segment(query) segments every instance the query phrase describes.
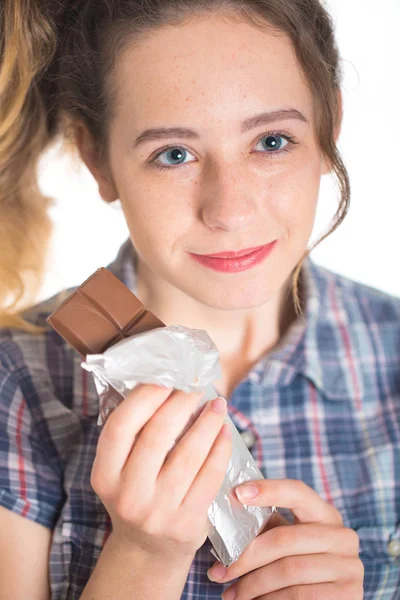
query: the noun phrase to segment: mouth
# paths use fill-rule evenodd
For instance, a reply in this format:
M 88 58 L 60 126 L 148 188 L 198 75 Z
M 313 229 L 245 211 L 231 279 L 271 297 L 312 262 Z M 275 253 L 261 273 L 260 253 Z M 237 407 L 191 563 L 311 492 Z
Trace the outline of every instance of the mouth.
M 239 251 L 228 251 L 221 253 L 206 255 L 202 255 L 190 253 L 191 257 L 197 262 L 210 269 L 225 273 L 236 273 L 247 270 L 261 263 L 267 258 L 274 248 L 278 240 L 276 240 L 268 244 Z
M 266 246 L 264 243 L 263 245 L 242 250 L 238 251 L 227 251 L 219 253 L 211 254 L 196 254 L 196 256 L 200 256 L 204 258 L 220 258 L 229 259 L 238 258 L 249 255 L 257 251 Z

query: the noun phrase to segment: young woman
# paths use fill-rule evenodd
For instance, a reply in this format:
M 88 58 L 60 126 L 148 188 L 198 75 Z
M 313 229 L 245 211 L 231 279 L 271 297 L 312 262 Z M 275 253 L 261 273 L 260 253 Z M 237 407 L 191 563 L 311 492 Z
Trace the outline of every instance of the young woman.
M 3 299 L 0 341 L 0 586 L 2 598 L 28 599 L 198 600 L 202 599 L 247 600 L 393 600 L 400 597 L 400 378 L 400 301 L 316 266 L 308 255 L 322 174 L 333 173 L 342 193 L 332 232 L 346 216 L 350 193 L 348 175 L 336 147 L 341 121 L 340 65 L 331 19 L 317 0 L 88 0 L 62 1 L 5 0 L 1 14 L 1 231 L 0 276 Z M 208 406 L 168 455 L 200 397 L 150 385 L 139 386 L 112 414 L 102 429 L 97 426 L 98 399 L 92 378 L 80 367 L 80 358 L 46 323 L 46 317 L 61 303 L 61 294 L 21 312 L 17 301 L 34 293 L 32 272 L 40 284 L 49 231 L 48 199 L 41 194 L 36 179 L 37 163 L 44 150 L 61 135 L 92 172 L 104 202 L 120 200 L 131 235 L 109 267 L 163 322 L 207 330 L 219 350 L 223 377 L 215 386 L 224 401 Z M 281 507 L 280 514 L 228 569 L 210 569 L 215 561 L 207 535 L 207 510 L 222 483 L 232 445 L 222 426 L 226 409 L 250 448 L 266 480 L 256 482 L 257 497 L 240 497 L 245 504 Z

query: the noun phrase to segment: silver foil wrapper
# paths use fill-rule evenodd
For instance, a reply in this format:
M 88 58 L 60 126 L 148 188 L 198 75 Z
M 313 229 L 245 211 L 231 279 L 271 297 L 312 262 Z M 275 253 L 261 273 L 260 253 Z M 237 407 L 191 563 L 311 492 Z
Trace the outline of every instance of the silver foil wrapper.
M 156 329 L 122 340 L 101 354 L 88 355 L 81 366 L 92 374 L 99 397 L 99 410 L 98 425 L 103 425 L 109 415 L 139 383 L 151 383 L 186 392 L 204 391 L 201 401 L 183 430 L 173 443 L 172 448 L 188 430 L 199 414 L 204 404 L 218 396 L 211 383 L 221 377 L 218 350 L 205 330 L 190 329 L 183 326 L 175 325 Z M 255 537 L 264 529 L 270 517 L 276 511 L 275 507 L 244 506 L 236 497 L 234 489 L 246 481 L 264 479 L 262 474 L 228 414 L 225 419 L 232 433 L 232 453 L 223 483 L 208 511 L 209 527 L 208 536 L 213 547 L 211 553 L 226 567 L 236 561 Z

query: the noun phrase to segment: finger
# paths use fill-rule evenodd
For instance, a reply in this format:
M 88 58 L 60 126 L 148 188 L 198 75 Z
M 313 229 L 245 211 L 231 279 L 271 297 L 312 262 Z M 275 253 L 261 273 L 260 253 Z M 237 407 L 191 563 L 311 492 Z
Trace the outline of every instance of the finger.
M 342 600 L 363 600 L 364 597 L 363 590 L 356 586 L 349 587 L 336 583 L 324 583 L 322 584 L 315 584 L 300 586 L 293 586 L 261 596 L 255 600 Z
M 293 512 L 297 522 L 308 523 L 320 523 L 343 524 L 340 514 L 335 507 L 327 503 L 311 488 L 301 481 L 288 479 L 276 480 L 271 480 L 263 479 L 249 482 L 246 482 L 246 486 L 256 487 L 258 494 L 253 498 L 245 498 L 241 499 L 239 495 L 240 489 L 245 487 L 241 486 L 235 489 L 238 498 L 244 505 L 261 506 L 276 506 L 289 509 Z
M 335 555 L 320 554 L 316 555 L 306 555 L 286 557 L 250 573 L 237 581 L 231 588 L 235 589 L 239 600 L 252 600 L 260 596 L 290 587 L 324 583 L 349 582 L 350 586 L 362 585 L 362 570 L 360 566 L 361 561 L 357 558 L 348 558 Z
M 170 507 L 179 507 L 208 455 L 223 424 L 227 411 L 226 401 L 222 398 L 216 398 L 217 406 L 214 401 L 207 403 L 205 409 L 180 441 L 168 455 L 157 479 L 157 488 L 169 491 L 168 495 L 163 495 Z
M 147 384 L 140 384 L 127 396 L 109 416 L 101 431 L 97 445 L 96 454 L 92 470 L 94 480 L 97 474 L 102 478 L 103 485 L 106 478 L 108 485 L 113 486 L 118 483 L 121 471 L 130 453 L 137 434 L 151 417 L 174 391 L 170 388 Z
M 154 490 L 158 476 L 173 443 L 188 423 L 193 417 L 193 411 L 198 405 L 205 392 L 187 393 L 175 390 L 145 425 L 138 436 L 121 474 L 121 479 L 125 485 L 126 491 L 131 485 L 133 494 L 137 495 L 138 484 L 142 489 L 140 498 L 144 501 L 144 494 L 149 494 Z
M 359 538 L 353 530 L 332 525 L 312 524 L 299 524 L 289 526 L 277 527 L 261 534 L 254 539 L 237 561 L 225 569 L 225 573 L 222 578 L 218 578 L 218 582 L 224 583 L 242 576 L 261 567 L 287 557 L 293 556 L 319 554 L 334 554 L 357 557 L 359 553 Z M 213 567 L 209 570 L 210 576 L 214 574 Z M 220 563 L 214 563 L 220 567 L 219 572 L 223 572 Z
M 208 455 L 185 497 L 182 502 L 181 506 L 183 510 L 193 511 L 193 507 L 197 507 L 199 511 L 204 511 L 209 508 L 216 496 L 223 483 L 232 453 L 232 440 L 230 428 L 225 424 L 221 429 Z

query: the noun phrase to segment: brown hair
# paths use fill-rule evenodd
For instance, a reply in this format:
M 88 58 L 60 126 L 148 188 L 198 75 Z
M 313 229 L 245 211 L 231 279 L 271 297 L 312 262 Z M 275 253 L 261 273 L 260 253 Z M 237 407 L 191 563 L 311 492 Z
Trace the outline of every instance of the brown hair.
M 115 111 L 113 76 L 118 56 L 134 39 L 150 30 L 167 25 L 179 25 L 202 12 L 223 11 L 233 19 L 244 20 L 264 30 L 268 27 L 289 36 L 314 98 L 316 130 L 322 152 L 328 159 L 340 191 L 339 205 L 329 230 L 304 255 L 293 273 L 293 295 L 297 312 L 301 312 L 298 290 L 298 279 L 302 263 L 311 250 L 338 227 L 348 211 L 350 198 L 349 177 L 335 143 L 334 134 L 341 121 L 341 108 L 339 98 L 341 75 L 332 19 L 319 0 L 140 0 L 80 0 L 39 2 L 32 0 L 3 0 L 0 9 L 0 209 L 0 326 L 11 326 L 31 332 L 42 332 L 47 329 L 34 326 L 21 316 L 22 309 L 33 302 L 42 282 L 48 245 L 52 231 L 48 208 L 53 199 L 42 194 L 37 184 L 37 166 L 42 153 L 60 136 L 65 151 L 74 154 L 77 149 L 74 143 L 74 124 L 78 120 L 84 123 L 96 144 L 102 166 L 107 170 L 109 146 L 108 130 Z

